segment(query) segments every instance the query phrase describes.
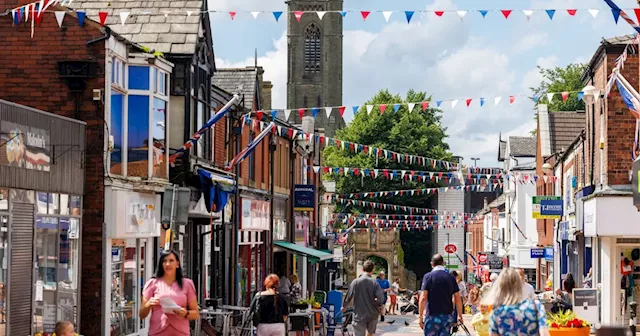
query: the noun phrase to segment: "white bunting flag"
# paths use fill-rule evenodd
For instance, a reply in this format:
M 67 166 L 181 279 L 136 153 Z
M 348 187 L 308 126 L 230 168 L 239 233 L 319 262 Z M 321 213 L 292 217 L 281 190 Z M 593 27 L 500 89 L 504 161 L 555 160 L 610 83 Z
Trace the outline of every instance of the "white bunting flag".
M 291 114 L 291 110 L 290 109 L 286 109 L 285 112 L 285 120 L 288 121 Z
M 319 173 L 320 167 L 318 166 L 314 166 L 313 169 L 316 174 Z
M 55 14 L 56 19 L 58 24 L 61 29 L 63 21 L 64 20 L 65 12 L 63 11 L 56 11 Z
M 408 103 L 408 108 L 409 112 L 412 112 L 416 104 L 414 103 Z
M 29 15 L 31 11 L 30 7 L 31 5 L 32 4 L 28 4 L 23 8 L 25 8 L 25 12 L 24 13 L 25 17 L 25 21 L 23 22 L 28 22 L 29 20 Z
M 497 105 L 500 103 L 501 99 L 501 97 L 495 97 L 494 100 L 494 104 Z
M 547 93 L 547 97 L 548 103 L 551 103 L 553 99 L 554 95 L 554 93 Z
M 390 17 L 391 16 L 393 12 L 391 11 L 383 11 L 383 15 L 387 23 L 388 21 L 389 23 Z
M 326 11 L 318 11 L 317 14 L 320 20 L 322 20 L 324 16 L 326 13 Z
M 467 13 L 467 11 L 465 10 L 461 10 L 457 11 L 457 13 L 459 17 L 461 20 L 462 21 L 466 15 Z
M 346 167 L 344 169 L 344 174 L 347 175 L 348 175 L 349 169 L 350 168 Z
M 258 19 L 257 18 L 260 13 L 261 12 L 259 12 L 253 11 L 255 12 L 251 12 L 251 13 L 254 18 L 254 19 Z
M 125 23 L 130 13 L 131 12 L 121 12 L 120 14 L 121 24 L 124 25 L 125 25 Z
M 377 178 L 379 174 L 379 170 L 378 169 L 374 169 L 374 174 L 375 178 Z
M 329 118 L 331 114 L 332 110 L 332 107 L 325 107 L 325 109 L 326 117 Z
M 534 11 L 529 9 L 525 10 L 523 10 L 523 12 L 526 17 L 527 21 L 529 21 Z
M 193 11 L 188 11 L 186 12 L 188 17 L 190 17 L 193 13 Z
M 451 101 L 451 107 L 454 108 L 455 108 L 455 107 L 457 104 L 459 100 L 455 100 Z
M 600 90 L 596 90 L 592 93 L 594 94 L 594 99 L 596 103 L 599 100 L 600 96 Z
M 371 113 L 374 106 L 372 105 L 366 105 L 367 113 L 368 114 L 370 114 Z
M 594 18 L 596 18 L 597 14 L 598 16 L 599 10 L 597 9 L 590 9 L 588 10 L 589 12 L 593 17 Z

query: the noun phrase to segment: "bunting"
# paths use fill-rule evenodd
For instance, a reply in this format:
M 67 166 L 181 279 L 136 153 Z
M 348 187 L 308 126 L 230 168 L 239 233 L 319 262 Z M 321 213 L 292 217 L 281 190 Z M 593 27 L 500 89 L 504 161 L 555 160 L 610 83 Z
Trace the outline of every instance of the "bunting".
M 266 136 L 269 132 L 275 131 L 275 125 L 272 121 L 257 137 L 250 142 L 246 148 L 241 151 L 238 155 L 225 165 L 225 170 L 231 170 L 235 166 L 240 163 L 249 156 L 252 152 L 257 146 Z
M 452 190 L 480 191 L 485 192 L 495 191 L 502 188 L 502 183 L 497 183 L 494 185 L 460 185 L 443 187 L 433 188 L 410 189 L 387 191 L 381 191 L 358 193 L 350 193 L 338 194 L 334 197 L 345 198 L 353 198 L 357 199 L 382 197 L 397 196 L 413 196 L 428 195 L 445 192 Z

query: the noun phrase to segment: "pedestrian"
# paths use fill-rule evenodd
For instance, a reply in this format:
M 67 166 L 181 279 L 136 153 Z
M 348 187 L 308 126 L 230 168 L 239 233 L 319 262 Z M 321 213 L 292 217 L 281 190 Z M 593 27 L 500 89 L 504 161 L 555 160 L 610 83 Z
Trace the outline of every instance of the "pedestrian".
M 386 311 L 386 305 L 388 298 L 388 293 L 390 292 L 391 288 L 389 281 L 386 278 L 385 272 L 384 271 L 380 271 L 378 275 L 377 281 L 379 285 L 382 289 L 384 294 L 383 306 L 384 308 L 381 313 L 380 317 L 380 321 L 384 323 L 384 318 Z
M 289 314 L 289 310 L 288 303 L 285 296 L 277 291 L 281 286 L 279 277 L 275 274 L 270 274 L 265 278 L 264 283 L 265 290 L 257 294 L 255 300 L 255 306 L 258 310 L 253 313 L 258 315 L 254 322 L 257 326 L 257 336 L 286 336 L 286 327 L 285 322 Z
M 432 271 L 424 275 L 422 283 L 419 305 L 419 318 L 420 326 L 424 331 L 424 336 L 449 336 L 453 326 L 463 322 L 462 315 L 462 302 L 457 282 L 454 276 L 446 272 L 445 270 L 443 257 L 439 254 L 435 254 L 431 260 Z
M 549 332 L 545 309 L 541 302 L 537 300 L 525 297 L 523 292 L 522 279 L 516 270 L 512 268 L 508 268 L 503 270 L 485 298 L 483 300 L 482 304 L 492 306 L 492 310 L 490 318 L 490 332 L 492 336 L 502 335 L 511 336 L 534 336 L 538 335 L 543 336 L 549 336 Z
M 478 313 L 478 308 L 480 300 L 480 296 L 478 286 L 473 285 L 470 289 L 467 304 L 468 304 L 470 308 L 471 314 L 474 314 Z
M 476 331 L 477 336 L 489 336 L 489 326 L 490 314 L 488 306 L 485 304 L 480 304 L 479 309 L 481 310 L 475 314 L 472 319 L 472 325 Z
M 296 274 L 292 274 L 290 277 L 291 283 L 292 281 L 290 297 L 291 297 L 291 303 L 295 303 L 295 304 L 299 303 L 302 298 L 302 287 Z
M 395 309 L 396 311 L 397 301 L 397 297 L 400 293 L 401 291 L 405 291 L 406 289 L 401 288 L 399 283 L 400 279 L 398 278 L 397 277 L 391 286 L 391 289 L 389 293 L 390 303 L 390 315 L 394 315 L 396 314 Z
M 292 284 L 291 283 L 289 279 L 285 276 L 284 272 L 280 272 L 279 278 L 280 284 L 278 290 L 278 292 L 284 296 L 287 301 L 288 304 L 294 303 L 291 299 L 290 293 Z
M 583 287 L 586 288 L 592 288 L 593 281 L 592 274 L 592 268 L 589 268 L 589 270 L 587 274 L 584 279 L 583 283 Z
M 190 335 L 189 320 L 199 320 L 199 314 L 197 297 L 193 281 L 183 276 L 178 255 L 174 250 L 164 251 L 161 255 L 153 278 L 146 282 L 142 294 L 142 306 L 139 312 L 140 319 L 145 319 L 151 313 L 148 336 L 169 336 Z M 175 303 L 176 307 L 162 307 L 168 300 L 171 305 Z
M 526 281 L 524 269 L 520 268 L 517 269 L 517 270 L 522 280 L 523 284 L 523 293 L 524 297 L 532 299 L 535 299 L 536 296 L 535 291 L 532 285 L 527 282 Z
M 363 273 L 357 279 L 353 280 L 345 297 L 342 310 L 346 312 L 346 307 L 353 301 L 354 310 L 353 319 L 353 327 L 355 336 L 374 336 L 376 331 L 378 318 L 384 308 L 384 292 L 372 275 L 374 268 L 374 263 L 368 259 L 363 265 Z
M 468 295 L 468 291 L 466 283 L 462 280 L 462 275 L 456 271 L 452 271 L 451 273 L 456 279 L 456 281 L 458 285 L 461 297 L 464 303 L 467 299 Z
M 54 330 L 54 335 L 57 336 L 75 336 L 75 332 L 74 327 L 72 323 L 68 321 L 60 321 L 56 323 Z

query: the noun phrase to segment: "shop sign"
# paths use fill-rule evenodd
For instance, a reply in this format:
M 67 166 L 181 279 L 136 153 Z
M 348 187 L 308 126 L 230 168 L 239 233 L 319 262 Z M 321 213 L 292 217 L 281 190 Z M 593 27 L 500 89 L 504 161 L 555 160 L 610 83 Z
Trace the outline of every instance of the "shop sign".
M 294 211 L 313 211 L 315 203 L 315 185 L 294 185 Z
M 534 248 L 530 249 L 530 257 L 533 259 L 541 259 L 545 257 L 545 249 L 543 248 Z
M 554 252 L 553 247 L 545 247 L 544 250 L 544 259 L 547 261 L 553 262 L 554 258 Z
M 240 225 L 240 229 L 245 230 L 252 230 L 261 231 L 270 229 L 270 224 L 269 220 L 270 212 L 270 203 L 266 201 L 246 199 L 242 199 L 242 216 Z
M 0 165 L 16 167 L 41 171 L 50 171 L 50 148 L 51 148 L 49 131 L 41 129 L 17 124 L 5 121 L 0 122 Z
M 563 215 L 563 205 L 564 203 L 562 199 L 556 200 L 546 200 L 542 199 L 540 205 L 540 215 L 546 218 L 551 218 L 560 219 Z
M 480 265 L 487 265 L 488 261 L 488 257 L 486 253 L 478 253 L 478 261 Z
M 594 288 L 577 288 L 573 289 L 572 302 L 574 311 L 578 317 L 592 324 L 599 323 L 598 291 L 598 290 Z
M 551 207 L 548 209 L 542 210 L 542 204 L 544 200 L 547 205 L 554 204 L 556 203 L 550 203 L 545 201 L 559 201 L 562 205 L 562 196 L 532 196 L 532 218 L 537 219 L 554 219 L 561 218 L 556 215 L 557 210 L 554 212 L 555 207 Z M 550 210 L 553 215 L 546 215 L 543 213 L 549 213 Z
M 500 257 L 497 254 L 493 253 L 488 255 L 488 262 L 490 271 L 499 271 L 503 269 L 504 265 L 504 259 Z
M 341 263 L 343 260 L 343 247 L 341 246 L 335 246 L 333 252 L 333 262 L 336 262 Z

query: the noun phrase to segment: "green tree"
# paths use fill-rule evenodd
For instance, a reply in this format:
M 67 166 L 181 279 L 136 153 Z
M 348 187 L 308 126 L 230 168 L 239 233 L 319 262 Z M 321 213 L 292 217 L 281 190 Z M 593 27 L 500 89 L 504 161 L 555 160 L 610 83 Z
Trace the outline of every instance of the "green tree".
M 337 132 L 336 138 L 344 141 L 348 141 L 403 153 L 443 160 L 452 160 L 452 154 L 446 141 L 446 128 L 441 125 L 441 111 L 430 107 L 423 112 L 419 104 L 410 112 L 405 104 L 426 101 L 430 99 L 425 92 L 409 91 L 405 97 L 391 94 L 388 90 L 382 90 L 365 103 L 348 126 Z M 361 153 L 355 154 L 330 146 L 325 148 L 323 155 L 325 165 L 333 167 L 347 167 L 410 170 L 435 170 L 418 164 L 408 164 L 395 162 Z M 354 193 L 435 187 L 430 183 L 426 183 L 396 179 L 390 180 L 381 176 L 375 179 L 369 177 L 324 175 L 336 181 L 337 193 Z M 401 232 L 403 255 L 406 267 L 420 274 L 423 263 L 427 268 L 429 257 L 425 258 L 425 245 L 430 245 L 430 231 L 421 231 Z M 380 202 L 417 207 L 430 208 L 436 206 L 431 199 L 432 195 L 390 196 L 377 198 L 369 197 L 367 201 Z M 365 209 L 352 206 L 346 209 L 338 202 L 336 212 L 361 213 L 373 213 L 370 208 Z M 387 108 L 382 116 L 377 108 L 367 115 L 366 106 L 372 104 L 387 104 Z M 394 114 L 393 104 L 402 104 L 398 112 Z M 375 213 L 385 213 L 377 208 Z M 387 211 L 386 213 L 394 213 L 397 211 Z M 420 250 L 413 251 L 414 246 Z
M 578 100 L 578 93 L 584 86 L 581 77 L 586 68 L 585 64 L 576 63 L 570 64 L 565 67 L 556 67 L 552 69 L 543 68 L 538 66 L 539 73 L 542 77 L 540 84 L 536 87 L 529 88 L 533 94 L 532 100 L 534 100 L 536 108 L 540 104 L 547 104 L 549 111 L 569 111 L 584 110 L 584 102 L 582 99 Z M 567 100 L 563 102 L 562 97 L 558 94 L 554 95 L 553 101 L 549 102 L 547 97 L 547 93 L 559 93 L 561 92 L 570 92 Z M 538 97 L 537 101 L 534 97 Z

